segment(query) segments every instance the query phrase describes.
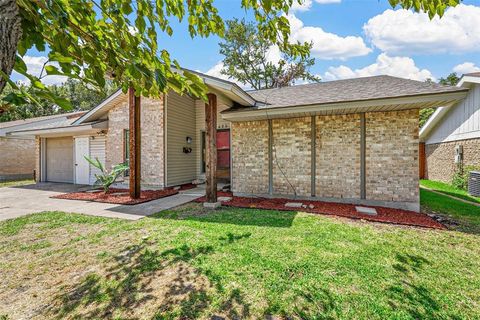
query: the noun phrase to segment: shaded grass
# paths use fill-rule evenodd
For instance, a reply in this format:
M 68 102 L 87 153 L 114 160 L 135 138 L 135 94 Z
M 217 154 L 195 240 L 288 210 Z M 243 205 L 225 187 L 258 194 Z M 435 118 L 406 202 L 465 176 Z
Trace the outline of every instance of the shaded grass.
M 458 230 L 466 232 L 472 232 L 480 235 L 480 208 L 471 204 L 466 203 L 426 190 L 421 189 L 420 192 L 421 206 L 426 211 L 431 211 L 438 214 L 446 216 L 453 219 L 459 223 Z
M 0 188 L 5 187 L 23 186 L 24 185 L 34 184 L 35 182 L 34 180 L 30 179 L 28 180 L 22 180 L 10 181 L 0 182 Z
M 28 313 L 31 318 L 74 318 L 209 319 L 213 316 L 228 318 L 264 318 L 269 315 L 288 318 L 317 319 L 456 319 L 480 317 L 479 236 L 464 233 L 382 225 L 295 212 L 226 208 L 213 212 L 205 211 L 198 203 L 188 205 L 134 222 L 53 212 L 19 218 L 22 223 L 0 222 L 0 230 L 11 230 L 1 233 L 0 243 L 18 243 L 0 248 L 0 260 L 16 267 L 0 269 L 0 277 L 7 280 L 5 286 L 0 288 L 0 298 L 7 307 L 0 312 L 16 319 Z M 31 250 L 21 250 L 21 243 L 36 243 L 47 240 L 52 246 Z M 33 292 L 43 292 L 42 297 L 31 299 Z M 44 281 L 48 284 L 45 290 L 41 286 Z
M 420 185 L 427 188 L 440 192 L 459 198 L 473 202 L 480 203 L 480 198 L 469 195 L 467 191 L 459 189 L 456 188 L 446 183 L 441 182 L 437 181 L 427 180 L 420 180 Z

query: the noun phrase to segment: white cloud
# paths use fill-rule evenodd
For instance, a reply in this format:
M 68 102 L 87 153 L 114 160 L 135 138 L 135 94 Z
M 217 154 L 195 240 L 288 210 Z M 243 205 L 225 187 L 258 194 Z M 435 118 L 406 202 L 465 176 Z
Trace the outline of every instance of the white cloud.
M 353 70 L 347 66 L 341 65 L 337 67 L 329 67 L 323 76 L 323 80 L 334 80 L 358 77 L 364 77 L 378 75 L 388 75 L 422 81 L 429 79 L 436 80 L 428 69 L 421 69 L 416 66 L 414 60 L 408 57 L 389 57 L 386 53 L 382 53 L 377 57 L 376 62 L 363 68 Z
M 24 56 L 23 59 L 27 67 L 27 70 L 29 74 L 39 77 L 43 66 L 48 59 L 47 57 L 43 56 Z M 49 76 L 46 76 L 40 80 L 47 85 L 60 84 L 66 81 L 68 77 L 53 75 Z M 14 72 L 13 75 L 17 78 L 23 83 L 28 84 L 30 81 L 18 73 Z M 49 63 L 46 65 L 54 65 L 59 66 L 54 63 Z M 43 74 L 45 75 L 45 70 Z
M 326 4 L 339 3 L 342 1 L 340 0 L 299 0 L 303 3 L 299 4 L 298 0 L 294 0 L 293 5 L 292 3 L 291 10 L 294 11 L 307 11 L 311 9 L 313 2 L 315 2 L 319 4 Z
M 236 83 L 239 86 L 244 89 L 250 89 L 250 88 L 239 82 L 225 75 L 221 74 L 221 71 L 224 65 L 222 61 L 219 61 L 213 66 L 208 70 L 204 72 L 197 70 L 197 71 L 205 74 L 232 82 Z
M 470 62 L 466 62 L 455 66 L 453 69 L 453 71 L 459 74 L 465 74 L 475 72 L 480 72 L 480 67 L 476 66 L 474 63 Z
M 368 48 L 361 37 L 355 36 L 349 36 L 343 37 L 332 33 L 326 32 L 321 28 L 319 27 L 304 26 L 304 23 L 293 14 L 289 14 L 287 17 L 290 23 L 291 32 L 289 41 L 294 42 L 298 41 L 302 42 L 312 42 L 313 46 L 311 50 L 311 55 L 316 58 L 328 60 L 335 59 L 345 60 L 352 57 L 368 55 L 373 49 Z
M 401 54 L 405 55 L 418 54 L 457 53 L 476 52 L 480 51 L 480 7 L 461 4 L 447 10 L 442 18 L 436 17 L 431 21 L 426 13 L 418 13 L 408 10 L 387 10 L 369 20 L 363 27 L 364 32 L 374 46 L 390 54 Z

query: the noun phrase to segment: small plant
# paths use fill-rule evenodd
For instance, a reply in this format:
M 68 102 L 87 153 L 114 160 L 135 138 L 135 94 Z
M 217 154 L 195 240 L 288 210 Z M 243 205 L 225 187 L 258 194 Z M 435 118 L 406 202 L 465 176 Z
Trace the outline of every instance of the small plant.
M 115 165 L 109 173 L 102 163 L 96 157 L 95 160 L 89 158 L 89 157 L 85 156 L 85 159 L 93 166 L 101 171 L 101 174 L 95 174 L 96 181 L 95 181 L 94 185 L 101 185 L 105 193 L 108 193 L 112 184 L 116 182 L 117 178 L 125 172 L 130 167 L 124 163 Z
M 452 186 L 458 189 L 464 190 L 468 190 L 468 183 L 469 175 L 471 171 L 479 170 L 478 166 L 467 165 L 469 166 L 458 166 L 454 173 L 453 177 L 452 178 Z

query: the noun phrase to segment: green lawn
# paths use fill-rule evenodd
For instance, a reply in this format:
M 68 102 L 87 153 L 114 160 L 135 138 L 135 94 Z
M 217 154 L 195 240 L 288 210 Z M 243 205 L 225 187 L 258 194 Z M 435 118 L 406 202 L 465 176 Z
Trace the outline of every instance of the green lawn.
M 26 185 L 35 183 L 35 181 L 31 179 L 27 179 L 29 180 L 22 180 L 10 181 L 0 182 L 0 188 L 5 187 L 10 187 Z
M 466 203 L 426 190 L 420 190 L 421 205 L 423 210 L 429 212 L 437 213 L 452 219 L 460 225 L 454 227 L 460 231 L 475 233 L 480 235 L 480 207 Z
M 443 231 L 369 223 L 302 213 L 224 208 L 214 212 L 205 212 L 198 203 L 189 205 L 134 222 L 56 212 L 41 213 L 0 223 L 0 317 L 39 319 L 49 318 L 68 319 L 209 319 L 214 315 L 227 318 L 257 319 L 269 316 L 299 319 L 472 319 L 480 317 L 480 235 L 453 231 Z M 436 203 L 435 195 L 422 191 L 422 205 Z M 440 199 L 446 209 L 445 199 Z
M 420 180 L 420 185 L 423 187 L 444 193 L 458 198 L 478 203 L 480 203 L 480 198 L 469 195 L 467 191 L 455 188 L 452 186 L 446 183 L 436 181 L 426 180 Z

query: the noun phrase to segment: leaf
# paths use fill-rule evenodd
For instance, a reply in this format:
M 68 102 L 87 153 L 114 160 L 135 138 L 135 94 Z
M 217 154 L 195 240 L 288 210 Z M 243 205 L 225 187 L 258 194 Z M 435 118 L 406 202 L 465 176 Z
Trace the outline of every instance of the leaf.
M 73 109 L 70 101 L 64 98 L 57 97 L 53 97 L 54 102 L 60 107 L 65 110 L 71 110 Z
M 49 59 L 53 61 L 57 61 L 63 63 L 73 63 L 74 61 L 75 60 L 71 57 L 69 57 L 65 56 L 58 52 L 50 52 L 48 56 L 49 56 Z
M 57 69 L 57 67 L 50 65 L 46 66 L 45 65 L 45 70 L 49 76 L 56 75 L 65 75 L 64 73 Z
M 15 60 L 14 70 L 21 74 L 26 74 L 27 72 L 27 67 L 25 63 L 22 58 L 18 55 L 16 55 Z

